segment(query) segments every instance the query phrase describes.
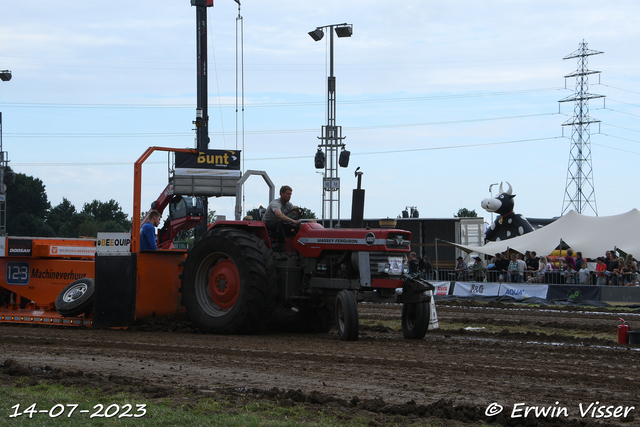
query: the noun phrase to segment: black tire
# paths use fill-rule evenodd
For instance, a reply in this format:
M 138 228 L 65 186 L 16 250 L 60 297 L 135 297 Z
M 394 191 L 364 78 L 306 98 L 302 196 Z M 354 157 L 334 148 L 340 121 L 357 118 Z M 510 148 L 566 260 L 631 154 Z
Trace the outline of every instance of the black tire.
M 84 278 L 75 281 L 66 286 L 57 297 L 55 303 L 56 310 L 63 316 L 69 317 L 73 317 L 90 311 L 93 305 L 95 290 L 95 284 L 93 278 Z
M 264 241 L 248 231 L 232 228 L 221 228 L 211 230 L 192 248 L 187 257 L 182 276 L 182 295 L 186 311 L 194 324 L 201 330 L 208 333 L 225 334 L 248 334 L 261 332 L 266 326 L 265 320 L 275 308 L 275 298 L 277 294 L 277 282 L 276 263 L 271 250 L 267 248 Z
M 346 290 L 341 290 L 337 296 L 335 306 L 335 321 L 340 339 L 347 341 L 354 341 L 358 339 L 359 329 L 359 324 L 356 299 L 354 294 L 350 291 Z
M 404 337 L 408 339 L 423 339 L 426 334 L 427 333 L 430 319 L 430 305 L 426 301 L 421 303 L 411 303 L 403 305 L 402 316 L 402 328 Z

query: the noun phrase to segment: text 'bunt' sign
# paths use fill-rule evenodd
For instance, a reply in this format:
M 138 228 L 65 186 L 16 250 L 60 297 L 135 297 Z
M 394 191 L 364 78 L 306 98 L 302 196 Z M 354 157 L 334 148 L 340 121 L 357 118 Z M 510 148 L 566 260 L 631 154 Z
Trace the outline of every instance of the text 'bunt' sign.
M 226 150 L 202 150 L 196 154 L 180 152 L 175 152 L 175 175 L 186 176 L 215 176 L 240 177 L 240 151 Z

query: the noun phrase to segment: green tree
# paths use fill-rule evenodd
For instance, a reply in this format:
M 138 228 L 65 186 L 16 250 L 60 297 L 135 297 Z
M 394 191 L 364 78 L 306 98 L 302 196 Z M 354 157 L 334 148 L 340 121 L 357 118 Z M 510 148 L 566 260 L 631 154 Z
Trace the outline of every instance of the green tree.
M 68 199 L 64 198 L 61 203 L 51 209 L 47 218 L 47 223 L 54 231 L 56 236 L 61 237 L 75 237 L 79 218 L 75 208 Z
M 478 217 L 478 216 L 475 210 L 469 210 L 466 208 L 461 208 L 457 211 L 459 212 L 453 217 L 459 217 L 457 218 L 466 217 Z
M 123 212 L 119 203 L 112 199 L 107 202 L 101 202 L 97 200 L 94 200 L 90 203 L 85 203 L 83 207 L 82 213 L 88 213 L 95 221 L 104 222 L 113 221 L 129 228 L 131 226 L 130 222 L 127 218 L 127 214 Z
M 119 203 L 112 199 L 107 202 L 102 202 L 95 200 L 89 203 L 85 203 L 82 210 L 78 215 L 77 236 L 92 237 L 96 237 L 98 232 L 126 232 L 130 230 L 132 225 L 131 221 L 127 219 L 128 215 L 123 212 Z
M 30 236 L 47 237 L 54 236 L 55 232 L 50 226 L 45 223 L 50 208 L 50 204 L 47 197 L 44 183 L 40 179 L 20 173 L 15 173 L 15 183 L 8 186 L 6 193 L 6 216 L 7 234 L 17 236 Z

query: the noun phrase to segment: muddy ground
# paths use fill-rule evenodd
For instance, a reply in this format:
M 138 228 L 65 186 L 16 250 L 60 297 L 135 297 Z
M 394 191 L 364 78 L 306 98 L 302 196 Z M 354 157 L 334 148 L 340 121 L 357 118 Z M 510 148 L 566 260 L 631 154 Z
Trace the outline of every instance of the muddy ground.
M 360 304 L 358 308 L 362 323 L 358 342 L 342 342 L 334 330 L 327 334 L 294 334 L 272 333 L 256 336 L 215 336 L 198 333 L 183 319 L 150 321 L 127 330 L 99 330 L 84 328 L 0 324 L 0 386 L 14 385 L 20 376 L 28 376 L 31 384 L 43 379 L 68 385 L 102 387 L 105 391 L 125 389 L 140 394 L 140 399 L 179 398 L 185 395 L 228 397 L 247 400 L 269 400 L 287 406 L 304 404 L 317 409 L 341 410 L 345 418 L 366 417 L 373 425 L 422 423 L 437 418 L 444 425 L 479 425 L 483 422 L 504 425 L 640 425 L 640 353 L 637 347 L 620 345 L 615 341 L 619 312 L 601 309 L 566 308 L 530 308 L 518 305 L 438 301 L 438 316 L 442 325 L 459 324 L 474 328 L 431 331 L 423 341 L 404 340 L 401 331 L 382 325 L 383 321 L 400 319 L 401 305 Z M 517 324 L 531 330 L 541 326 L 557 333 L 510 333 L 501 328 Z M 575 339 L 561 334 L 570 329 L 609 336 Z M 524 418 L 526 407 L 552 408 L 546 419 L 531 412 Z M 621 314 L 640 330 L 640 314 Z M 621 416 L 615 414 L 615 407 L 627 408 L 627 417 Z M 502 413 L 492 416 L 493 404 L 503 407 Z M 483 330 L 482 326 L 499 326 L 494 332 Z M 599 406 L 614 407 L 607 410 L 591 411 Z M 590 411 L 580 414 L 580 404 L 585 411 L 593 403 Z

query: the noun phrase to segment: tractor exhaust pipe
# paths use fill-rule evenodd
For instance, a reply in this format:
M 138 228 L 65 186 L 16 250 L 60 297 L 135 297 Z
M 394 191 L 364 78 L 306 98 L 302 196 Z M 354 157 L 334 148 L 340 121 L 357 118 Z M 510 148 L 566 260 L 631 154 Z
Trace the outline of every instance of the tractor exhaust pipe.
M 352 203 L 351 228 L 363 228 L 364 224 L 364 210 L 365 190 L 361 188 L 361 184 L 363 172 L 358 170 L 361 169 L 358 167 L 355 172 L 355 176 L 357 177 L 357 188 L 353 190 Z

